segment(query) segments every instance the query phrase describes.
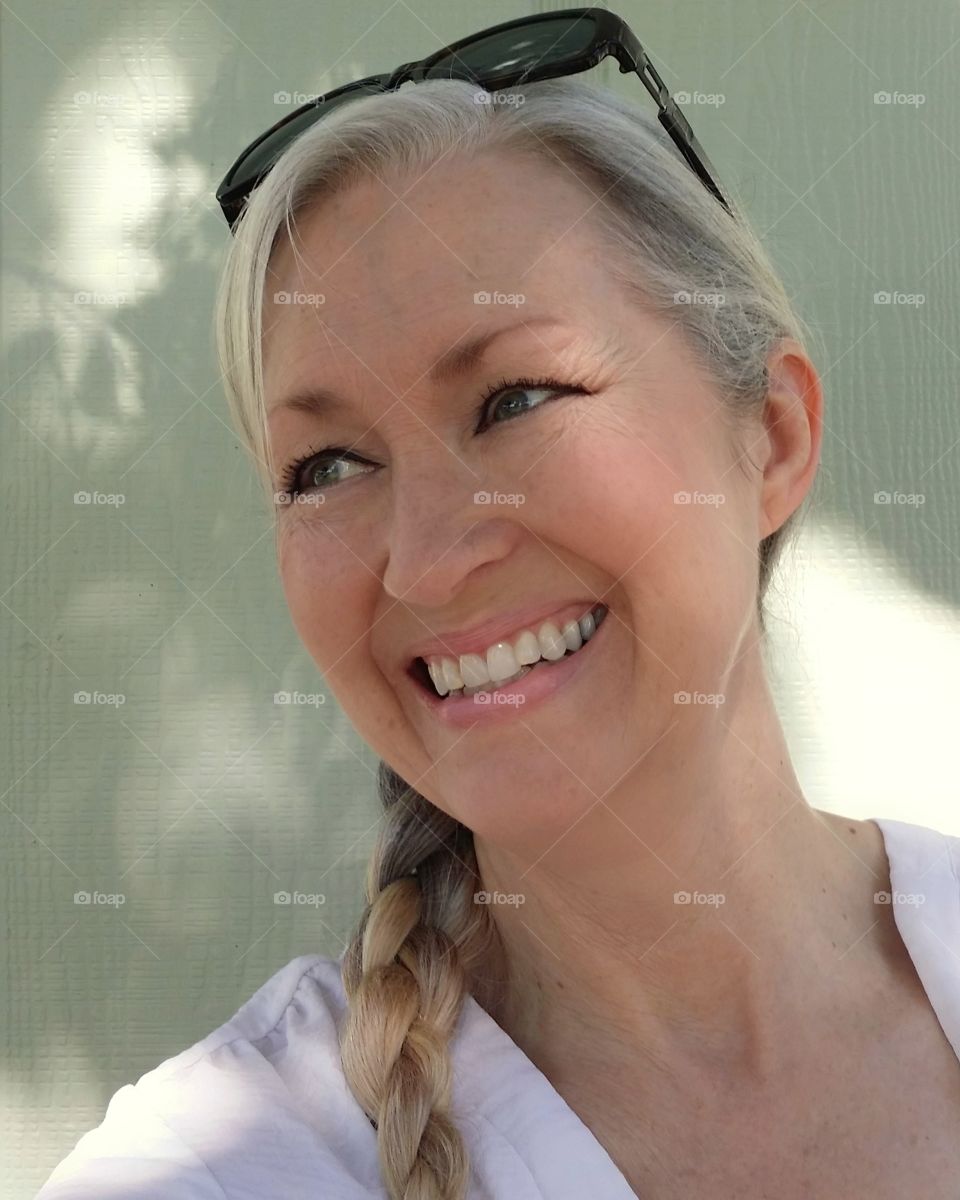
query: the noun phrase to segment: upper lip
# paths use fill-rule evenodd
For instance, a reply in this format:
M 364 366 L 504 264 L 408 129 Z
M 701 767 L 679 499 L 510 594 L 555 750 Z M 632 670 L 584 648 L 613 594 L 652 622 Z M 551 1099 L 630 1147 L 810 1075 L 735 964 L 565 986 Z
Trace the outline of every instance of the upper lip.
M 569 621 L 578 619 L 598 605 L 598 600 L 590 597 L 566 603 L 555 600 L 542 602 L 496 616 L 469 628 L 441 633 L 407 647 L 405 663 L 410 666 L 417 657 L 442 656 L 455 658 L 472 653 L 482 654 L 494 643 L 508 639 L 527 628 L 537 631 L 539 625 L 549 618 L 561 627 Z

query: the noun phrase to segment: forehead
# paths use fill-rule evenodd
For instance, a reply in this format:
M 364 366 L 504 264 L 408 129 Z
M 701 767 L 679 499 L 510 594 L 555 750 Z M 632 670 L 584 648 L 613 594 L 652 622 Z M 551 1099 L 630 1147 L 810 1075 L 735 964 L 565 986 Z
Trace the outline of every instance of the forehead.
M 286 239 L 274 251 L 264 292 L 264 376 L 268 408 L 286 386 L 338 368 L 353 374 L 362 362 L 408 383 L 428 369 L 427 352 L 440 353 L 463 336 L 544 312 L 593 328 L 615 318 L 618 304 L 598 234 L 589 216 L 600 195 L 563 167 L 514 152 L 490 151 L 475 157 L 446 160 L 416 177 L 393 174 L 366 178 L 324 201 L 298 219 L 295 252 Z

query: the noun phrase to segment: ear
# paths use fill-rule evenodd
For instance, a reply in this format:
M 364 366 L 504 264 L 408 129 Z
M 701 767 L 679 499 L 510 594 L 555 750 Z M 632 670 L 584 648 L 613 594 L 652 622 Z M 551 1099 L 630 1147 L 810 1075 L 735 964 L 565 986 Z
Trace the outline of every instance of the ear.
M 812 485 L 818 468 L 822 439 L 823 394 L 816 369 L 801 345 L 794 339 L 786 338 L 781 340 L 768 357 L 768 395 L 762 418 L 763 430 L 754 446 L 757 464 L 763 471 L 758 537 L 762 539 L 779 528 L 800 505 Z

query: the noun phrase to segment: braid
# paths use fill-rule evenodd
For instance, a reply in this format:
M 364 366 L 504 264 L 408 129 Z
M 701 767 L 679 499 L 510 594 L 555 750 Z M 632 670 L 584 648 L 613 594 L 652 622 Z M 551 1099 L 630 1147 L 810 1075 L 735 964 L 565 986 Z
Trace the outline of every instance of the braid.
M 342 975 L 349 1006 L 341 1040 L 342 1065 L 350 1088 L 377 1130 L 381 1170 L 391 1200 L 462 1200 L 466 1193 L 469 1166 L 462 1139 L 450 1114 L 452 1084 L 449 1042 L 475 969 L 497 950 L 497 934 L 487 906 L 472 902 L 480 880 L 471 831 L 431 803 L 381 761 L 378 782 L 386 812 L 384 826 L 369 863 L 366 888 L 367 905 L 342 962 Z

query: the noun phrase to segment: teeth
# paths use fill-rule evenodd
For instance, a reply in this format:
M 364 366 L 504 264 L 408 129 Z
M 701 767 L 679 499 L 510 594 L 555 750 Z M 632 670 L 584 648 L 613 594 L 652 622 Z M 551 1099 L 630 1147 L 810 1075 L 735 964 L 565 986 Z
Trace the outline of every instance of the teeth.
M 564 656 L 567 649 L 563 636 L 558 628 L 553 622 L 547 621 L 539 628 L 538 637 L 542 656 L 549 661 L 555 661 Z
M 566 647 L 569 651 L 575 651 L 582 646 L 584 639 L 581 633 L 580 626 L 578 621 L 570 621 L 563 626 L 562 632 Z
M 474 691 L 502 685 L 520 678 L 541 660 L 556 661 L 577 650 L 590 639 L 606 614 L 605 606 L 598 605 L 578 621 L 566 621 L 561 630 L 554 621 L 543 622 L 537 631 L 524 630 L 512 641 L 501 641 L 491 646 L 484 655 L 474 653 L 460 656 L 459 660 L 444 656 L 435 657 L 427 661 L 427 668 L 437 694 L 443 696 L 453 693 L 471 695 Z
M 453 660 L 448 658 L 441 659 L 442 673 L 442 678 L 448 691 L 459 690 L 465 685 L 457 663 Z
M 518 662 L 523 665 L 533 665 L 541 658 L 539 641 L 536 634 L 526 629 L 519 636 L 514 646 L 514 651 Z
M 517 674 L 521 666 L 510 643 L 506 642 L 499 642 L 489 648 L 486 655 L 486 668 L 491 682 L 501 682 Z
M 477 654 L 468 654 L 460 657 L 459 662 L 460 671 L 466 688 L 490 682 L 490 678 L 484 658 Z

